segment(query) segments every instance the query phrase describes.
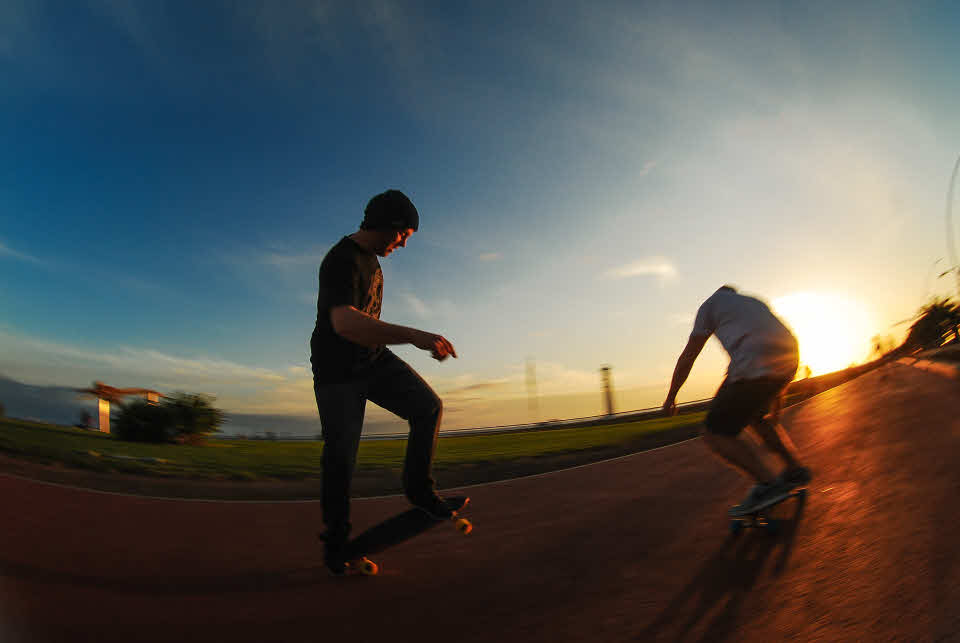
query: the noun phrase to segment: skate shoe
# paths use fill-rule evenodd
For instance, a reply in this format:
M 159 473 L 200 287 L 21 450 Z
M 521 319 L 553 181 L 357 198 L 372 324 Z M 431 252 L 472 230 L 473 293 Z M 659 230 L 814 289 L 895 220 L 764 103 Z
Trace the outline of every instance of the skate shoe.
M 730 508 L 728 514 L 732 517 L 737 517 L 747 515 L 753 513 L 771 505 L 788 495 L 791 488 L 788 484 L 775 480 L 769 484 L 759 483 L 752 488 L 746 497 L 741 503 Z
M 323 532 L 318 535 L 319 539 L 325 543 L 324 559 L 324 563 L 330 572 L 336 576 L 343 576 L 346 572 L 346 565 L 347 561 L 344 557 L 344 552 L 347 540 L 339 538 L 334 539 L 330 537 L 329 532 Z
M 445 499 L 435 494 L 421 498 L 411 499 L 411 503 L 425 512 L 432 518 L 436 520 L 440 520 L 449 519 L 453 516 L 455 511 Z M 462 510 L 462 507 L 457 508 Z
M 807 467 L 801 466 L 790 468 L 783 471 L 777 478 L 778 482 L 788 485 L 792 488 L 804 487 L 808 485 L 812 479 L 812 475 Z

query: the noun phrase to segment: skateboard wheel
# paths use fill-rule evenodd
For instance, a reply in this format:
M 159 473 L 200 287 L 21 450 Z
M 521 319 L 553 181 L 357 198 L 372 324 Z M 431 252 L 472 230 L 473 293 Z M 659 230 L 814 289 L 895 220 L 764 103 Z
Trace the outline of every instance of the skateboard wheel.
M 463 518 L 459 518 L 455 523 L 456 529 L 464 535 L 470 534 L 473 528 L 472 523 L 468 520 Z
M 360 568 L 361 574 L 369 576 L 377 575 L 379 571 L 378 565 L 372 561 L 368 559 L 364 558 L 361 563 Z
M 370 576 L 377 575 L 379 571 L 378 565 L 365 557 L 359 559 L 348 561 L 345 566 L 347 572 L 352 572 L 359 573 L 366 576 Z

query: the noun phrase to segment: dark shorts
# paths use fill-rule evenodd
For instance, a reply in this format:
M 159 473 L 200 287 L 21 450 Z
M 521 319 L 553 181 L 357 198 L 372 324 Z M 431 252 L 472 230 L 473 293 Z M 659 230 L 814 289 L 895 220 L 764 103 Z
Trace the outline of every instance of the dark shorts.
M 746 426 L 759 422 L 769 412 L 771 405 L 793 378 L 773 377 L 762 377 L 733 381 L 725 380 L 718 390 L 710 406 L 706 420 L 706 429 L 711 433 L 736 437 Z

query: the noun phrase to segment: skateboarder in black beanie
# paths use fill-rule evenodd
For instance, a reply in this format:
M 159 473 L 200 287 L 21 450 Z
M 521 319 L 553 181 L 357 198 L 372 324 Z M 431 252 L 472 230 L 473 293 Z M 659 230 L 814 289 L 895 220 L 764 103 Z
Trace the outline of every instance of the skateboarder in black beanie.
M 401 191 L 389 190 L 370 199 L 359 230 L 339 241 L 328 253 L 320 266 L 317 322 L 311 338 L 311 357 L 315 392 L 324 441 L 322 461 L 322 499 L 328 564 L 336 572 L 343 564 L 337 554 L 350 535 L 349 496 L 367 399 L 407 420 L 410 428 L 403 474 L 404 490 L 409 501 L 438 519 L 451 516 L 451 508 L 437 495 L 431 471 L 443 403 L 429 385 L 409 366 L 385 346 L 389 344 L 410 344 L 429 352 L 439 361 L 457 356 L 453 345 L 441 335 L 380 321 L 383 279 L 378 259 L 404 246 L 419 226 L 419 212 Z

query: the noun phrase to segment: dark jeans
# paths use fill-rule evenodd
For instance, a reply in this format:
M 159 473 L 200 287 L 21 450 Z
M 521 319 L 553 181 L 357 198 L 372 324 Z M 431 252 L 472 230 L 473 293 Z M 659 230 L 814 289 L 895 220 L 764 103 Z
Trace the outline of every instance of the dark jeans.
M 315 382 L 315 392 L 324 441 L 322 460 L 322 500 L 324 519 L 328 533 L 334 539 L 346 539 L 349 533 L 350 492 L 367 399 L 408 421 L 410 427 L 403 473 L 403 487 L 408 498 L 415 500 L 435 493 L 435 483 L 431 476 L 432 465 L 442 413 L 442 402 L 429 385 L 408 365 L 389 350 L 385 350 L 372 363 L 345 380 L 332 383 Z

